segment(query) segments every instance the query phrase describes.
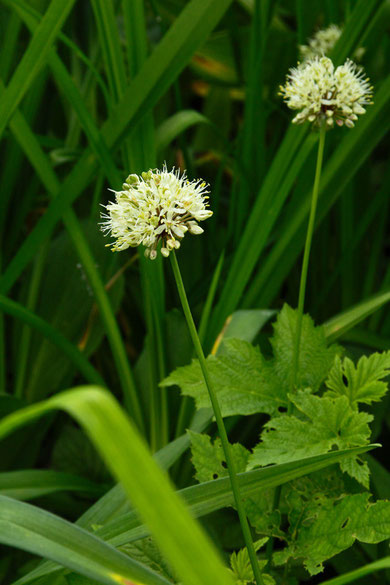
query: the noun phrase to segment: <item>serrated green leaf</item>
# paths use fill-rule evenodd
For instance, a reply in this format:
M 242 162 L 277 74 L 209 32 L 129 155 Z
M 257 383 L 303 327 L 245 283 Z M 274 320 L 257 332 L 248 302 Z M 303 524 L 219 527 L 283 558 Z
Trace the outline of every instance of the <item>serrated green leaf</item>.
M 326 395 L 333 396 L 346 396 L 352 406 L 356 405 L 360 402 L 366 404 L 370 404 L 375 401 L 379 401 L 387 391 L 388 387 L 387 382 L 380 381 L 390 374 L 390 351 L 382 353 L 374 353 L 368 357 L 364 356 L 360 358 L 356 366 L 348 357 L 342 361 L 337 357 L 326 381 L 326 385 L 329 391 Z
M 290 389 L 291 366 L 293 359 L 293 349 L 297 312 L 285 304 L 274 326 L 274 336 L 271 341 L 274 352 L 274 358 L 266 361 L 259 350 L 244 340 L 225 338 L 217 356 L 209 355 L 207 361 L 210 376 L 221 406 L 223 416 L 238 415 L 247 415 L 260 412 L 272 415 L 278 414 L 278 410 L 288 407 L 288 393 Z M 298 386 L 304 388 L 309 386 L 316 392 L 327 375 L 339 350 L 338 346 L 334 345 L 327 347 L 325 336 L 322 327 L 316 327 L 309 316 L 305 315 L 303 319 L 298 378 Z M 177 369 L 161 383 L 162 386 L 179 385 L 184 395 L 192 396 L 195 400 L 198 408 L 210 407 L 209 396 L 198 361 L 194 360 L 190 365 Z
M 247 415 L 260 412 L 275 414 L 280 406 L 287 407 L 287 396 L 275 379 L 271 367 L 261 354 L 258 348 L 253 347 L 250 343 L 237 339 L 228 339 L 224 340 L 223 351 L 219 356 L 210 355 L 207 359 L 209 374 L 220 403 L 223 417 L 238 414 Z M 169 375 L 160 385 L 165 386 L 177 385 L 181 387 L 182 394 L 194 397 L 198 408 L 211 407 L 208 393 L 198 361 L 193 359 L 192 364 L 178 369 Z
M 159 574 L 169 581 L 176 584 L 177 580 L 173 577 L 171 569 L 159 551 L 153 540 L 150 538 L 145 538 L 138 541 L 124 545 L 120 550 L 143 565 L 149 567 L 155 572 Z
M 310 524 L 302 526 L 297 541 L 285 551 L 274 553 L 274 563 L 279 564 L 282 557 L 284 562 L 286 556 L 294 558 L 302 558 L 308 571 L 313 575 L 321 571 L 323 562 L 353 545 L 356 540 L 366 543 L 376 543 L 384 541 L 390 537 L 390 502 L 381 500 L 373 504 L 369 502 L 370 494 L 363 493 L 345 496 L 339 503 L 331 501 L 318 510 L 316 517 L 312 519 Z
M 208 435 L 197 433 L 192 431 L 188 431 L 191 439 L 192 461 L 196 471 L 195 477 L 200 483 L 217 479 L 221 477 L 228 477 L 228 472 L 225 456 L 220 439 L 218 437 L 212 444 L 211 439 Z M 231 453 L 234 460 L 237 473 L 244 472 L 246 468 L 250 454 L 248 450 L 237 442 L 236 444 L 231 445 Z
M 335 448 L 340 449 L 367 444 L 370 434 L 368 423 L 373 419 L 371 415 L 354 411 L 351 407 L 347 398 L 343 396 L 334 399 L 315 396 L 301 390 L 295 396 L 291 396 L 291 400 L 299 412 L 299 416 L 289 415 L 283 415 L 272 419 L 265 424 L 265 429 L 261 436 L 262 441 L 254 450 L 249 463 L 249 468 L 290 461 L 300 458 L 327 452 Z M 368 467 L 366 463 L 360 464 L 356 462 L 355 466 L 350 464 L 342 468 L 367 487 L 368 474 L 363 471 Z
M 327 346 L 325 335 L 323 327 L 315 326 L 309 315 L 303 315 L 297 381 L 297 388 L 309 387 L 315 392 L 326 377 L 340 348 L 335 345 Z M 274 327 L 274 335 L 271 341 L 274 354 L 274 367 L 280 381 L 284 383 L 287 392 L 290 388 L 289 384 L 291 377 L 291 367 L 293 360 L 293 351 L 297 321 L 297 311 L 285 304 L 279 314 Z
M 230 557 L 230 563 L 235 581 L 237 585 L 247 585 L 250 583 L 254 583 L 254 577 L 247 548 L 243 548 L 237 552 L 233 552 Z M 269 538 L 266 537 L 254 542 L 255 551 L 257 552 L 265 545 Z M 262 574 L 263 581 L 264 585 L 274 585 L 275 581 L 270 575 Z M 259 565 L 263 568 L 267 562 L 265 561 L 259 561 Z

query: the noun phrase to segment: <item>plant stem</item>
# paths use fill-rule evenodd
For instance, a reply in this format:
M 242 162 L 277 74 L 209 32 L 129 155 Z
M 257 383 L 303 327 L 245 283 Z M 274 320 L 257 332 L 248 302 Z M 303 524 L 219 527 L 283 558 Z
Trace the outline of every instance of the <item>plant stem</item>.
M 293 356 L 291 382 L 291 389 L 293 391 L 297 380 L 299 357 L 301 334 L 307 278 L 309 260 L 313 234 L 315 223 L 315 218 L 318 199 L 324 149 L 326 127 L 323 125 L 320 130 L 319 142 L 316 167 L 309 220 L 306 239 L 301 274 L 299 293 L 297 323 L 296 329 Z
M 310 213 L 304 252 L 301 274 L 299 293 L 297 323 L 294 342 L 293 355 L 291 378 L 291 391 L 293 391 L 297 381 L 299 357 L 300 344 L 305 296 L 309 259 L 315 220 L 322 166 L 326 129 L 324 124 L 320 130 L 316 167 L 312 196 Z M 281 486 L 277 486 L 274 493 L 273 510 L 279 507 L 281 492 Z M 272 538 L 267 542 L 266 555 L 269 564 L 273 553 L 274 539 Z M 289 401 L 287 414 L 291 414 L 292 406 L 291 400 Z
M 199 361 L 211 402 L 217 424 L 229 474 L 232 489 L 245 543 L 247 548 L 250 560 L 257 585 L 264 585 L 252 539 L 251 533 L 241 497 L 234 462 L 232 455 L 218 400 L 210 379 L 203 351 L 196 328 L 189 305 L 175 252 L 173 250 L 170 255 L 172 267 L 177 286 L 180 299 L 189 330 Z

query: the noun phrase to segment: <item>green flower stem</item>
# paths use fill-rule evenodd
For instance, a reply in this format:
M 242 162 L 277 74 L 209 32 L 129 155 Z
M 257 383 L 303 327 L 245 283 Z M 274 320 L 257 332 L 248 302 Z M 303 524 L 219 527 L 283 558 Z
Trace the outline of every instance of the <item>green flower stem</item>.
M 294 342 L 292 366 L 291 379 L 291 390 L 293 391 L 296 384 L 298 372 L 299 354 L 305 296 L 310 252 L 314 228 L 322 166 L 326 131 L 325 125 L 323 125 L 320 130 L 315 176 L 312 195 L 311 206 L 303 259 L 301 274 L 299 293 L 297 323 Z M 275 488 L 273 506 L 273 510 L 279 507 L 281 492 L 281 485 Z M 267 543 L 266 556 L 269 564 L 273 553 L 274 540 L 272 537 Z M 288 414 L 291 414 L 292 407 L 292 403 L 289 401 L 288 410 Z
M 170 254 L 172 267 L 184 313 L 189 330 L 209 394 L 225 456 L 236 507 L 239 517 L 244 539 L 248 552 L 253 571 L 257 585 L 264 585 L 252 539 L 250 530 L 240 493 L 234 461 L 232 457 L 227 435 L 217 397 L 213 388 L 209 375 L 204 354 L 189 305 L 180 271 L 175 252 L 173 250 Z
M 308 226 L 305 245 L 301 274 L 299 293 L 297 322 L 294 345 L 292 366 L 291 385 L 293 391 L 297 381 L 299 357 L 301 335 L 304 306 L 307 278 L 309 260 L 313 234 L 315 223 L 315 218 L 317 205 L 322 166 L 326 131 L 325 125 L 323 125 L 320 130 L 319 142 L 315 175 Z

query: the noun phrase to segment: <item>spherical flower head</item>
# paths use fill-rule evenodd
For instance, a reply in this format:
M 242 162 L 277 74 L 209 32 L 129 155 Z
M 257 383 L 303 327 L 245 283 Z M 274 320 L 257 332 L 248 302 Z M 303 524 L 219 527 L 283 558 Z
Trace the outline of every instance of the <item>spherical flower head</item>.
M 317 56 L 328 55 L 336 44 L 341 35 L 342 29 L 338 26 L 333 24 L 325 29 L 322 29 L 316 32 L 308 41 L 308 45 L 300 45 L 299 47 L 301 58 L 304 61 L 311 60 Z
M 186 232 L 196 235 L 201 234 L 204 230 L 196 223 L 212 216 L 212 211 L 207 209 L 208 204 L 207 187 L 206 183 L 200 179 L 193 181 L 188 180 L 185 173 L 181 175 L 179 170 L 168 171 L 165 165 L 162 170 L 154 169 L 144 173 L 140 176 L 133 174 L 128 177 L 122 187 L 122 191 L 114 191 L 116 200 L 103 207 L 108 211 L 102 214 L 104 221 L 100 224 L 102 231 L 108 233 L 116 240 L 109 245 L 114 252 L 141 245 L 146 246 L 145 255 L 151 259 L 155 259 L 157 255 L 157 245 L 161 242 L 161 254 L 168 258 L 170 251 L 180 248 L 180 243 Z
M 280 93 L 290 108 L 301 111 L 294 117 L 293 123 L 302 123 L 307 120 L 319 126 L 325 123 L 328 127 L 332 127 L 335 123 L 341 127 L 344 123 L 348 128 L 352 128 L 359 115 L 366 113 L 365 106 L 372 103 L 372 87 L 369 83 L 369 79 L 365 77 L 364 71 L 349 59 L 342 65 L 335 68 L 332 61 L 327 57 L 316 57 L 310 61 L 290 70 L 285 86 L 280 86 Z

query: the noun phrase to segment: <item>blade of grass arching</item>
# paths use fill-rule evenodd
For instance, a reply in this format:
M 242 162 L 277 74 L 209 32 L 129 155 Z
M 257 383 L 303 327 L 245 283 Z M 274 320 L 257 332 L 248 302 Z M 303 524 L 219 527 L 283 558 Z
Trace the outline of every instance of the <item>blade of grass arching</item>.
M 54 493 L 66 491 L 83 493 L 94 496 L 102 495 L 104 487 L 97 484 L 83 477 L 67 473 L 48 470 L 20 470 L 0 473 L 0 495 L 23 501 L 30 500 Z
M 100 131 L 110 149 L 114 150 L 141 119 L 143 115 L 149 111 L 185 66 L 194 52 L 215 26 L 230 4 L 231 0 L 224 0 L 216 3 L 211 0 L 191 0 L 176 20 L 134 80 L 130 83 L 120 103 L 115 107 Z M 24 242 L 0 279 L 0 291 L 4 294 L 8 291 L 38 249 L 41 243 L 46 240 L 65 211 L 80 195 L 94 177 L 97 167 L 96 159 L 87 149 L 64 181 L 56 199 L 51 205 Z
M 126 405 L 141 428 L 143 424 L 141 411 L 133 377 L 126 351 L 110 302 L 84 234 L 74 213 L 71 209 L 66 209 L 63 218 L 84 268 L 94 293 L 113 353 L 113 357 L 121 383 Z M 34 135 L 25 121 L 21 113 L 17 111 L 13 117 L 10 124 L 11 129 L 30 161 L 51 196 L 55 198 L 60 189 L 60 184 L 50 164 L 41 149 Z
M 355 583 L 359 579 L 365 576 L 370 574 L 375 573 L 380 570 L 390 569 L 390 556 L 379 560 L 375 561 L 357 569 L 344 574 L 322 582 L 321 585 L 346 585 L 350 583 Z
M 0 423 L 0 438 L 4 437 L 18 428 L 53 410 L 63 410 L 72 416 L 84 429 L 114 475 L 122 484 L 125 491 L 138 512 L 149 528 L 163 554 L 184 585 L 214 585 L 218 583 L 232 585 L 233 580 L 223 565 L 212 543 L 195 520 L 191 516 L 188 509 L 180 498 L 174 491 L 167 476 L 161 471 L 151 456 L 146 446 L 128 417 L 111 394 L 97 387 L 81 387 L 57 395 L 43 402 L 18 411 L 2 419 Z M 21 544 L 15 539 L 12 544 L 17 546 Z
M 367 113 L 350 133 L 346 135 L 326 165 L 321 180 L 319 206 L 317 216 L 317 226 L 327 213 L 358 169 L 389 129 L 390 125 L 390 76 L 384 82 L 376 94 L 374 104 Z M 304 197 L 294 213 L 289 218 L 281 232 L 281 236 L 262 266 L 257 275 L 254 283 L 247 293 L 261 305 L 268 306 L 276 294 L 303 247 L 305 235 L 305 224 L 309 209 L 309 197 Z
M 241 492 L 243 496 L 249 496 L 262 490 L 273 488 L 298 478 L 335 464 L 344 458 L 363 453 L 375 448 L 374 444 L 369 446 L 349 449 L 332 452 L 279 465 L 238 474 Z M 199 518 L 228 506 L 234 505 L 234 499 L 229 485 L 229 481 L 227 477 L 185 488 L 178 492 L 190 509 L 193 517 Z M 141 525 L 139 520 L 134 513 L 130 512 L 116 519 L 105 526 L 98 529 L 96 533 L 104 540 L 109 542 L 114 546 L 119 546 L 149 535 L 149 531 L 145 525 Z
M 2 97 L 0 105 L 0 138 L 10 118 L 18 106 L 41 67 L 45 64 L 47 58 L 50 50 L 61 28 L 73 6 L 75 0 L 52 0 L 42 20 L 32 38 Z
M 386 292 L 382 292 L 335 316 L 327 321 L 323 324 L 325 333 L 328 343 L 332 343 L 333 342 L 366 318 L 390 301 L 390 291 Z
M 135 561 L 125 554 L 115 549 L 92 534 L 50 513 L 26 503 L 0 495 L 0 543 L 26 550 L 34 554 L 55 560 L 67 568 L 106 585 L 126 584 L 135 580 L 142 583 L 153 585 L 168 585 L 168 581 L 141 564 Z
M 262 490 L 273 488 L 337 463 L 342 459 L 368 451 L 375 447 L 373 444 L 369 446 L 328 453 L 283 464 L 238 474 L 241 489 L 243 496 L 249 496 Z M 193 517 L 199 518 L 225 507 L 230 506 L 234 503 L 228 477 L 192 486 L 179 491 L 178 493 L 188 506 Z M 120 515 L 116 519 L 97 529 L 95 535 L 116 548 L 149 536 L 150 532 L 146 526 L 141 523 L 136 513 L 132 511 Z M 57 574 L 63 569 L 53 563 L 46 563 L 19 580 L 12 585 L 27 585 L 40 578 L 41 585 L 50 585 L 53 574 Z
M 0 307 L 2 311 L 20 320 L 41 333 L 44 337 L 48 339 L 64 352 L 77 369 L 85 378 L 88 382 L 101 385 L 105 385 L 104 381 L 100 375 L 80 351 L 67 339 L 57 330 L 44 320 L 18 303 L 0 295 Z

